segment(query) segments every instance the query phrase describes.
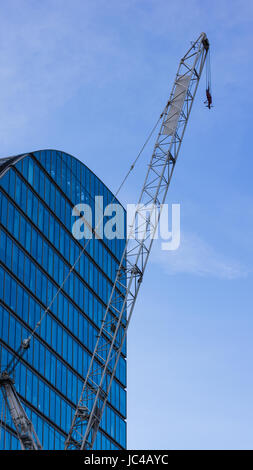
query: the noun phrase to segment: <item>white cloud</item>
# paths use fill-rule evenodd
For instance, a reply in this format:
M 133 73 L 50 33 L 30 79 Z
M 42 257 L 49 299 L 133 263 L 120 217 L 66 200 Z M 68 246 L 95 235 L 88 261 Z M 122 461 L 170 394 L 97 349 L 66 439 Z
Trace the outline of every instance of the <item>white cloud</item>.
M 90 2 L 75 0 L 74 5 L 66 2 L 64 6 L 61 1 L 27 2 L 20 0 L 6 3 L 1 11 L 0 26 L 1 59 L 0 78 L 1 124 L 0 132 L 2 139 L 9 139 L 17 130 L 28 126 L 41 116 L 53 112 L 56 107 L 62 105 L 68 100 L 84 85 L 95 81 L 97 86 L 104 82 L 130 74 L 133 69 L 139 68 L 144 76 L 152 72 L 152 64 L 156 54 L 147 55 L 148 43 L 146 33 L 152 33 L 152 48 L 156 43 L 156 37 L 161 36 L 166 40 L 161 51 L 160 61 L 164 62 L 165 55 L 174 64 L 171 57 L 175 46 L 181 50 L 185 43 L 196 36 L 207 26 L 212 32 L 221 30 L 230 45 L 226 50 L 226 61 L 224 61 L 224 39 L 221 43 L 221 53 L 215 52 L 220 77 L 221 66 L 228 82 L 236 79 L 233 66 L 236 56 L 239 69 L 242 61 L 247 62 L 249 58 L 247 45 L 252 37 L 241 37 L 242 35 L 232 35 L 233 45 L 231 47 L 231 35 L 227 36 L 221 27 L 226 17 L 226 31 L 237 27 L 252 17 L 252 9 L 249 4 L 238 7 L 238 1 L 220 3 L 216 2 L 208 9 L 198 0 L 174 2 L 148 0 L 144 3 L 133 0 L 122 2 L 107 2 L 103 0 Z M 125 31 L 125 24 L 122 18 L 129 22 L 129 38 Z M 139 32 L 131 43 L 133 31 Z M 160 72 L 167 73 L 166 69 Z
M 229 259 L 219 253 L 211 246 L 197 235 L 195 234 L 185 233 L 187 234 L 181 234 L 181 241 L 179 249 L 175 251 L 162 251 L 158 243 L 155 244 L 151 259 L 155 263 L 161 265 L 165 272 L 170 275 L 178 273 L 186 273 L 201 276 L 209 276 L 222 279 L 231 280 L 246 277 L 250 273 L 248 269 L 235 260 Z
M 38 4 L 34 3 L 29 5 L 15 1 L 16 9 L 7 4 L 1 13 L 0 26 L 1 59 L 0 78 L 1 124 L 0 133 L 2 140 L 9 139 L 20 129 L 32 125 L 34 120 L 54 112 L 56 108 L 63 105 L 82 87 L 95 81 L 99 86 L 112 78 L 112 66 L 109 73 L 105 74 L 107 62 L 113 62 L 114 57 L 120 57 L 119 46 L 113 31 L 103 30 L 94 21 L 97 6 L 90 3 L 86 5 L 81 2 L 77 2 L 79 13 L 74 9 L 72 4 L 63 8 L 60 1 Z M 114 73 L 119 73 L 115 66 Z

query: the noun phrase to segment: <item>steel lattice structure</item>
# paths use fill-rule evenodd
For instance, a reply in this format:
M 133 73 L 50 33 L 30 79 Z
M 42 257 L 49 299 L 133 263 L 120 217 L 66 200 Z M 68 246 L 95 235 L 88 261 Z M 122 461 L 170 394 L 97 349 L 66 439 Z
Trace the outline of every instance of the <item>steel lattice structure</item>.
M 161 116 L 162 121 L 159 133 L 156 141 L 135 214 L 131 235 L 128 239 L 98 336 L 94 351 L 69 433 L 65 443 L 65 449 L 92 449 L 110 391 L 115 372 L 126 335 L 152 246 L 154 234 L 158 225 L 162 208 L 164 203 L 173 173 L 199 82 L 209 47 L 209 41 L 203 32 L 189 49 L 180 62 L 169 100 Z
M 7 372 L 3 372 L 0 377 L 0 385 L 5 403 L 9 409 L 12 420 L 16 430 L 17 436 L 20 442 L 22 450 L 41 450 L 42 448 L 39 440 L 32 423 L 29 419 L 22 405 L 14 385 L 14 381 Z

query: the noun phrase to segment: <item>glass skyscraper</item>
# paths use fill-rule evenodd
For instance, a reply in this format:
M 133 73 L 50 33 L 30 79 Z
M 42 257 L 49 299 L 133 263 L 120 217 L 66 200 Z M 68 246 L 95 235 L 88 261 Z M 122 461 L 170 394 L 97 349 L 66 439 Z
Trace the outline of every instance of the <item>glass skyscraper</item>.
M 23 339 L 28 338 L 57 292 L 86 243 L 85 251 L 32 337 L 30 348 L 24 353 L 15 370 L 15 386 L 28 416 L 32 421 L 37 434 L 44 449 L 63 449 L 65 440 L 71 425 L 73 414 L 80 395 L 98 333 L 125 245 L 125 238 L 99 239 L 92 236 L 88 244 L 85 238 L 77 239 L 73 237 L 72 230 L 73 222 L 77 219 L 71 214 L 75 204 L 86 203 L 95 211 L 95 196 L 103 196 L 104 208 L 115 198 L 103 183 L 82 163 L 71 155 L 56 150 L 43 150 L 0 160 L 0 366 L 2 372 L 18 350 Z M 121 449 L 126 447 L 126 346 L 121 354 L 116 373 L 95 444 L 95 449 Z M 0 408 L 1 416 L 0 449 L 20 449 L 9 412 L 1 395 Z

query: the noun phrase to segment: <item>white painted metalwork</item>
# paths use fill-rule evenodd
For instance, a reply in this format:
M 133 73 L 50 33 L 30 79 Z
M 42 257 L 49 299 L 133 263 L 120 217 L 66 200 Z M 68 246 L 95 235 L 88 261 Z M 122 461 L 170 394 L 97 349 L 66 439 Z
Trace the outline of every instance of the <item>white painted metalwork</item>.
M 204 32 L 192 45 L 180 62 L 170 97 L 162 115 L 162 122 L 140 196 L 132 227 L 132 237 L 128 239 L 122 258 L 97 340 L 94 351 L 69 433 L 65 443 L 65 449 L 92 449 L 107 401 L 133 311 L 151 249 L 153 240 L 152 236 L 159 222 L 162 206 L 165 200 L 179 152 L 186 127 L 209 47 L 209 42 Z M 146 210 L 150 206 L 156 208 L 158 216 L 154 219 L 151 212 Z M 143 236 L 139 237 L 141 231 Z
M 42 447 L 39 440 L 32 423 L 28 418 L 26 413 L 21 403 L 15 388 L 13 379 L 9 375 L 7 372 L 3 372 L 0 376 L 0 388 L 1 388 L 4 400 L 10 412 L 11 418 L 16 430 L 17 436 L 20 442 L 22 450 L 41 450 Z

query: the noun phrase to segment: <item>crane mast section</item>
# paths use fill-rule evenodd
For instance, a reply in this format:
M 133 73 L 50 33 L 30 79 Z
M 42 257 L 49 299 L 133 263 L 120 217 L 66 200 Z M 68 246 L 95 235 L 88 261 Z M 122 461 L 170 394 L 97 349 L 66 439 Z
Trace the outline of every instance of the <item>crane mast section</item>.
M 32 423 L 29 419 L 22 405 L 18 395 L 15 388 L 13 379 L 9 375 L 7 372 L 3 372 L 0 376 L 0 388 L 1 388 L 4 400 L 10 412 L 13 424 L 14 424 L 17 436 L 20 442 L 22 450 L 41 450 L 42 447 L 39 440 Z
M 209 47 L 207 36 L 203 32 L 199 38 L 195 41 L 180 62 L 169 100 L 161 116 L 162 120 L 161 127 L 154 148 L 130 232 L 107 306 L 88 371 L 65 445 L 65 449 L 92 449 L 94 444 L 99 427 L 103 428 L 103 412 L 110 395 L 111 386 L 116 370 L 141 283 L 153 242 L 153 237 L 159 222 L 161 212 L 171 180 L 197 89 Z M 156 209 L 156 218 L 151 216 Z

